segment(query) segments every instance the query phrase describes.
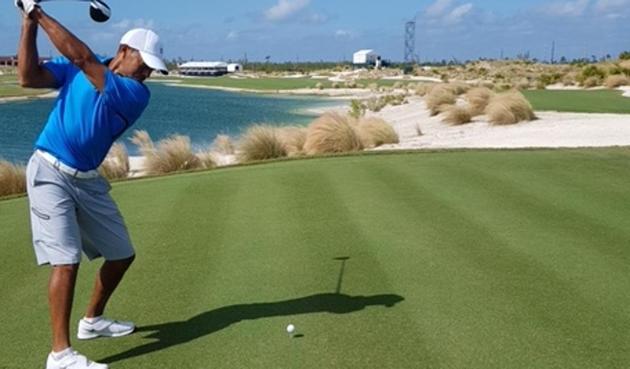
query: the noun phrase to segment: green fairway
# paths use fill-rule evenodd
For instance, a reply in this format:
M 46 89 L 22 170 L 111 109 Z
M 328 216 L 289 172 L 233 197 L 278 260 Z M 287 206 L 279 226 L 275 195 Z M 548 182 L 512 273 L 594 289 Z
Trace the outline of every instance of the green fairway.
M 253 78 L 237 79 L 226 76 L 222 77 L 208 78 L 198 77 L 200 78 L 175 78 L 179 81 L 184 84 L 203 86 L 207 86 L 244 89 L 251 90 L 265 91 L 288 90 L 292 89 L 315 88 L 319 82 L 325 88 L 333 88 L 333 83 L 327 80 L 304 78 Z M 392 86 L 398 81 L 390 80 L 359 80 L 356 82 L 366 87 L 375 82 L 378 86 Z M 338 83 L 340 88 L 344 88 L 344 83 Z M 161 78 L 156 78 L 152 81 L 159 82 Z M 172 82 L 173 78 L 164 78 Z
M 630 247 L 630 149 L 601 149 L 593 150 L 481 151 L 376 155 L 280 162 L 114 184 L 113 194 L 125 216 L 139 256 L 111 304 L 108 316 L 134 320 L 140 327 L 138 333 L 124 338 L 74 342 L 75 348 L 97 361 L 111 362 L 111 369 L 303 368 L 459 368 L 463 369 L 626 368 L 630 360 Z M 49 332 L 45 291 L 49 269 L 35 267 L 30 242 L 27 200 L 0 201 L 0 257 L 7 262 L 0 271 L 0 325 L 4 344 L 0 346 L 0 369 L 41 368 L 48 351 Z M 98 263 L 85 263 L 80 273 L 71 330 L 73 335 L 88 298 Z M 290 339 L 284 331 L 289 323 L 295 324 L 301 337 Z
M 630 114 L 630 98 L 622 96 L 622 92 L 615 90 L 574 91 L 535 90 L 523 91 L 523 93 L 531 103 L 536 111 L 542 111 L 578 112 L 591 113 L 611 113 Z
M 305 78 L 253 78 L 237 79 L 224 76 L 225 77 L 205 78 L 192 78 L 180 79 L 181 83 L 191 85 L 208 86 L 232 88 L 266 91 L 282 90 L 306 88 L 315 88 L 318 83 L 322 83 L 323 87 L 329 87 L 332 85 L 330 81 Z M 159 81 L 159 79 L 154 80 Z

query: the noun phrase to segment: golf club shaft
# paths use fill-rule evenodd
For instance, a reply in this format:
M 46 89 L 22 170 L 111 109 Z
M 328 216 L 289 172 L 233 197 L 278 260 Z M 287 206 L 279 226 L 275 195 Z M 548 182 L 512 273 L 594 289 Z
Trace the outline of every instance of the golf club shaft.
M 39 0 L 38 3 L 45 2 L 52 2 L 67 1 L 84 2 L 92 2 L 92 0 Z

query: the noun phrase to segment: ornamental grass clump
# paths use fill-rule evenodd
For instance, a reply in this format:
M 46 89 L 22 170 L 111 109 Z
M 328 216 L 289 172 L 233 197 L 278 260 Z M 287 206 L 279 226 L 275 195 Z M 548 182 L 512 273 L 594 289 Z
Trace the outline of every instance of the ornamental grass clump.
M 452 105 L 456 103 L 457 97 L 449 87 L 445 85 L 438 85 L 431 89 L 431 90 L 426 97 L 426 103 L 428 110 L 429 108 L 432 117 L 440 113 L 443 105 Z
M 630 78 L 624 75 L 611 75 L 606 78 L 605 83 L 604 83 L 606 87 L 611 89 L 619 87 L 624 86 L 630 85 Z
M 249 128 L 241 138 L 240 142 L 238 155 L 241 162 L 248 162 L 266 160 L 285 157 L 287 156 L 287 151 L 278 134 L 276 128 L 268 125 L 254 125 Z
M 492 98 L 486 109 L 486 114 L 490 123 L 494 125 L 504 125 L 515 124 L 524 121 L 530 121 L 536 119 L 532 106 L 520 92 L 516 91 L 509 91 L 511 92 L 502 93 L 497 95 Z
M 426 83 L 418 83 L 413 89 L 416 95 L 419 96 L 424 96 L 428 94 L 433 87 L 433 85 Z
M 157 175 L 187 170 L 198 169 L 203 167 L 201 160 L 193 153 L 189 138 L 181 135 L 174 135 L 162 140 L 155 145 L 146 131 L 135 131 L 131 141 L 138 146 L 144 157 L 144 168 L 148 175 Z
M 24 166 L 13 164 L 3 160 L 0 160 L 0 197 L 26 193 L 26 170 Z
M 130 169 L 129 156 L 125 146 L 121 143 L 115 143 L 110 150 L 107 156 L 99 168 L 100 174 L 109 180 L 128 178 Z
M 323 115 L 311 123 L 308 128 L 306 140 L 304 146 L 305 153 L 309 155 L 350 152 L 362 150 L 363 145 L 357 133 L 353 127 L 354 123 L 352 118 L 346 115 L 331 112 Z
M 484 87 L 477 87 L 468 91 L 465 97 L 468 103 L 470 113 L 474 116 L 482 115 L 484 112 L 489 102 L 495 93 L 488 88 Z
M 399 143 L 399 137 L 393 127 L 384 120 L 376 117 L 369 117 L 367 118 L 363 118 L 355 123 L 355 127 L 362 144 L 364 147 L 369 148 L 377 147 L 386 144 L 395 144 Z
M 289 127 L 283 127 L 277 128 L 277 134 L 280 141 L 284 147 L 287 154 L 290 157 L 298 156 L 303 155 L 304 151 L 304 145 L 306 141 L 307 133 L 307 128 L 305 127 L 287 126 Z
M 443 117 L 442 120 L 445 123 L 453 125 L 460 125 L 472 122 L 472 115 L 468 107 L 462 106 L 452 105 L 447 108 Z
M 452 82 L 448 83 L 445 87 L 449 89 L 456 95 L 460 95 L 464 94 L 471 89 L 470 85 L 464 82 L 463 82 L 455 81 L 457 82 Z
M 221 135 L 217 135 L 211 146 L 213 151 L 223 155 L 233 155 L 235 152 L 235 148 L 231 138 L 227 135 L 223 135 L 219 134 Z

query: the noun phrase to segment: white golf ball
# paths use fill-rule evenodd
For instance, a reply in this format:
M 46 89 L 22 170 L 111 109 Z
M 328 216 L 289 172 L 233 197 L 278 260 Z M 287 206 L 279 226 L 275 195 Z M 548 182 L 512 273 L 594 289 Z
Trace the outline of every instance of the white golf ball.
M 295 332 L 295 326 L 293 324 L 289 324 L 286 328 L 287 333 L 291 334 Z

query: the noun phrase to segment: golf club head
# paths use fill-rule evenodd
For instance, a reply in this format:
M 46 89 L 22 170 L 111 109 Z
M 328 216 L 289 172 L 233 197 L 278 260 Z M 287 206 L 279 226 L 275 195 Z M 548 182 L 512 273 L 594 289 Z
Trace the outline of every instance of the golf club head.
M 105 22 L 110 19 L 111 15 L 111 10 L 107 4 L 100 0 L 91 0 L 90 5 L 90 17 L 96 22 L 100 23 Z

